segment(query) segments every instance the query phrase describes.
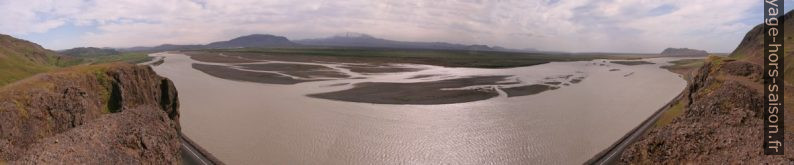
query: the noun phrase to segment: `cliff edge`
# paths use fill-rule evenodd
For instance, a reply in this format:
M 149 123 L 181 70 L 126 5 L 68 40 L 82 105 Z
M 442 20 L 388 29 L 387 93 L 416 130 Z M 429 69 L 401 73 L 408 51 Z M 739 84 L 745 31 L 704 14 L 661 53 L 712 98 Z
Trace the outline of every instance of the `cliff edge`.
M 66 68 L 21 80 L 0 88 L 0 163 L 23 164 L 180 164 L 180 153 L 179 118 L 177 92 L 171 80 L 158 76 L 149 66 L 139 66 L 117 63 Z

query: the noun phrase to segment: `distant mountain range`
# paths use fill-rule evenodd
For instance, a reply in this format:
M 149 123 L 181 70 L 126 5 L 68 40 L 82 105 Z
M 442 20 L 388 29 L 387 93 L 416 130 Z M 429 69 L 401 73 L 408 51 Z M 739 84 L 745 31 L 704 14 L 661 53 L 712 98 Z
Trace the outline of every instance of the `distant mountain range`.
M 483 45 L 475 44 L 471 45 L 441 42 L 421 42 L 399 41 L 385 39 L 374 37 L 370 35 L 358 33 L 347 33 L 342 35 L 337 35 L 329 37 L 312 39 L 290 40 L 286 37 L 267 34 L 255 34 L 238 37 L 227 41 L 214 42 L 203 45 L 181 45 L 167 44 L 151 47 L 137 47 L 116 49 L 122 51 L 134 51 L 153 52 L 183 50 L 218 49 L 243 48 L 282 48 L 305 47 L 336 47 L 359 48 L 377 48 L 400 49 L 446 50 L 479 51 L 521 52 L 522 53 L 542 53 L 565 54 L 616 54 L 614 53 L 572 53 L 552 51 L 542 51 L 535 49 L 528 48 L 524 49 L 513 49 L 496 46 Z M 707 56 L 709 52 L 699 50 L 684 48 L 667 48 L 660 54 L 664 56 Z
M 242 48 L 279 47 L 354 47 L 377 48 L 412 49 L 451 50 L 484 51 L 530 52 L 539 52 L 534 49 L 509 49 L 497 46 L 479 45 L 469 45 L 440 42 L 411 42 L 390 40 L 373 37 L 369 35 L 356 33 L 356 34 L 339 35 L 326 38 L 297 40 L 298 41 L 291 41 L 285 37 L 266 34 L 256 34 L 239 37 L 226 41 L 215 42 L 204 45 L 179 45 L 167 44 L 151 47 L 135 47 L 118 49 L 124 51 L 161 51 L 184 50 L 209 49 Z
M 305 45 L 323 46 L 346 47 L 358 47 L 381 48 L 415 49 L 449 50 L 464 50 L 487 51 L 513 51 L 517 52 L 538 51 L 533 49 L 524 50 L 512 49 L 508 49 L 497 46 L 493 47 L 486 45 L 469 45 L 439 42 L 415 42 L 397 41 L 378 38 L 365 34 L 353 33 L 349 33 L 344 35 L 338 35 L 326 38 L 297 40 L 296 42 Z
M 299 46 L 299 44 L 294 43 L 289 40 L 285 37 L 265 34 L 254 34 L 252 35 L 242 36 L 226 41 L 213 42 L 205 45 L 183 45 L 165 44 L 157 46 L 151 47 L 141 47 L 123 48 L 118 50 L 127 51 L 150 51 L 154 52 L 159 51 L 187 50 L 208 49 L 240 48 L 253 47 L 290 47 Z

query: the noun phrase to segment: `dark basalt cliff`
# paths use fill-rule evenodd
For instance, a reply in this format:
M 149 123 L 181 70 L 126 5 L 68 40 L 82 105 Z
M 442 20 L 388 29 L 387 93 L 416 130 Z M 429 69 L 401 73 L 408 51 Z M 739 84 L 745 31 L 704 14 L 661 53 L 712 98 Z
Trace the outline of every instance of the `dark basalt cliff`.
M 25 164 L 180 164 L 180 156 L 179 118 L 177 92 L 171 81 L 157 75 L 149 66 L 137 66 L 126 64 L 105 64 L 67 68 L 52 72 L 37 75 L 0 88 L 0 163 Z

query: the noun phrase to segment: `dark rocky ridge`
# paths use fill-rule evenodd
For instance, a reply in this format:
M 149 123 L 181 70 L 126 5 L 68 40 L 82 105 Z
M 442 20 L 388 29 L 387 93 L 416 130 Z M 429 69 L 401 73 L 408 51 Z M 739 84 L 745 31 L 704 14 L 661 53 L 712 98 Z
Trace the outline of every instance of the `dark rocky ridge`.
M 177 92 L 171 81 L 157 75 L 149 66 L 136 66 L 125 64 L 106 64 L 68 68 L 53 72 L 38 75 L 0 88 L 0 162 L 5 161 L 15 164 L 178 164 L 180 160 L 179 153 L 180 140 L 179 133 L 179 118 Z
M 686 48 L 667 48 L 660 54 L 663 56 L 700 56 L 704 57 L 709 55 L 708 52 L 702 50 L 698 50 Z

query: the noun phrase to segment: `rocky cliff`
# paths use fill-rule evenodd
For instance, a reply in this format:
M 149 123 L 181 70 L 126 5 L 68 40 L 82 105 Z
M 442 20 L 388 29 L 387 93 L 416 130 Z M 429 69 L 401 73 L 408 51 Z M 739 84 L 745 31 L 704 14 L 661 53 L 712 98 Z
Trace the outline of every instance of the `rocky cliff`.
M 689 84 L 682 99 L 676 101 L 684 104 L 684 111 L 668 124 L 650 129 L 648 133 L 625 151 L 620 159 L 623 164 L 642 164 L 657 163 L 672 164 L 695 163 L 725 163 L 732 164 L 753 162 L 758 163 L 764 163 L 781 164 L 794 162 L 794 154 L 788 154 L 784 156 L 767 156 L 763 155 L 762 145 L 763 105 L 762 101 L 761 66 L 752 63 L 712 57 L 706 64 L 696 71 L 696 75 Z M 794 133 L 788 129 L 785 141 L 793 141 Z M 794 152 L 794 146 L 786 144 L 786 150 Z
M 179 118 L 177 93 L 171 81 L 157 75 L 149 66 L 138 66 L 117 63 L 113 64 L 95 65 L 67 68 L 31 77 L 0 88 L 0 164 L 7 162 L 13 164 L 175 164 L 180 163 L 179 152 L 180 143 L 179 130 Z
M 683 110 L 673 118 L 671 122 L 662 124 L 648 130 L 646 134 L 623 152 L 619 163 L 624 164 L 780 164 L 794 164 L 794 145 L 786 145 L 786 155 L 776 156 L 767 156 L 763 154 L 762 146 L 763 136 L 763 82 L 762 78 L 763 36 L 760 25 L 748 33 L 742 42 L 729 57 L 720 57 L 712 56 L 707 59 L 705 65 L 697 69 L 684 92 L 684 97 L 674 101 L 678 104 L 683 104 Z M 785 105 L 787 114 L 794 114 L 792 89 L 790 84 L 794 71 L 789 71 L 792 65 L 787 61 L 794 59 L 791 55 L 792 51 L 787 51 L 785 55 L 786 59 L 785 73 L 786 81 Z M 785 117 L 786 129 L 785 142 L 794 142 L 794 117 Z M 793 50 L 789 47 L 794 41 L 786 34 L 786 50 Z M 794 26 L 787 26 L 786 31 L 794 31 Z M 789 12 L 784 17 L 790 18 L 793 14 Z

